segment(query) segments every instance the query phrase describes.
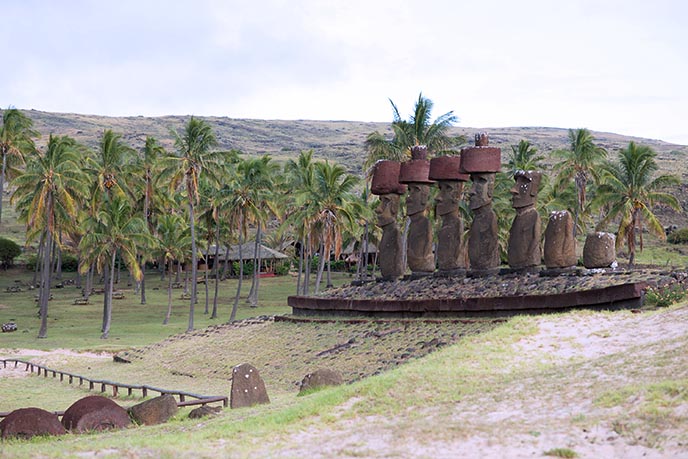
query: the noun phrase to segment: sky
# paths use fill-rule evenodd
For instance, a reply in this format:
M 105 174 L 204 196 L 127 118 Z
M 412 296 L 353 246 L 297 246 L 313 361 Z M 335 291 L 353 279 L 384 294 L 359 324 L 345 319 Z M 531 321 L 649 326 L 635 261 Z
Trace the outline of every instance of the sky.
M 486 0 L 476 1 L 454 0 L 395 1 L 381 0 L 0 0 L 0 66 L 0 107 L 115 116 L 198 115 L 236 118 L 377 121 L 392 121 L 391 99 L 407 119 L 420 92 L 434 102 L 433 118 L 452 110 L 459 119 L 458 126 L 479 128 L 526 126 L 582 128 L 688 144 L 688 4 L 685 0 Z

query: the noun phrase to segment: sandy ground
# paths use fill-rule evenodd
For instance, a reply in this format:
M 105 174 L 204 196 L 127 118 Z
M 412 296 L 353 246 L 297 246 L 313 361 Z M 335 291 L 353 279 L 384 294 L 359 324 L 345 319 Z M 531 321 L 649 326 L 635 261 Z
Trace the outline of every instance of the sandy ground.
M 112 359 L 112 354 L 102 353 L 75 352 L 68 349 L 57 349 L 46 351 L 31 349 L 4 349 L 0 348 L 0 360 L 7 359 L 13 359 L 30 361 L 41 364 L 45 364 L 47 359 L 51 361 L 49 367 L 59 370 L 65 370 L 66 368 L 59 365 L 62 357 L 73 357 L 87 359 Z M 6 367 L 0 363 L 0 378 L 19 378 L 29 376 L 30 372 L 26 371 L 26 365 L 19 364 L 15 367 L 14 362 L 8 362 Z
M 328 458 L 346 457 L 397 458 L 522 458 L 545 457 L 545 453 L 560 448 L 576 452 L 578 458 L 669 459 L 688 459 L 688 402 L 676 407 L 673 414 L 684 423 L 665 426 L 660 432 L 625 430 L 619 422 L 635 408 L 633 404 L 607 408 L 593 402 L 595 397 L 609 388 L 665 379 L 688 379 L 688 357 L 675 357 L 688 355 L 688 307 L 656 313 L 587 313 L 537 317 L 537 332 L 513 344 L 515 359 L 506 367 L 495 370 L 505 374 L 513 374 L 513 381 L 504 389 L 465 397 L 452 406 L 432 406 L 416 408 L 411 421 L 405 417 L 360 417 L 342 416 L 322 424 L 311 424 L 297 432 L 261 440 L 251 457 L 291 457 Z M 68 350 L 41 351 L 0 349 L 0 358 L 21 358 L 30 356 L 35 362 L 48 357 L 52 366 L 56 366 L 56 357 L 111 358 L 110 354 L 78 354 Z M 545 367 L 549 373 L 534 380 L 519 376 L 519 369 Z M 0 377 L 24 376 L 25 371 L 0 368 Z M 338 413 L 345 413 L 360 400 L 352 399 L 338 408 Z M 663 359 L 654 367 L 645 362 L 658 362 Z
M 545 457 L 545 453 L 560 448 L 575 452 L 579 458 L 659 459 L 688 459 L 688 403 L 675 409 L 685 423 L 667 428 L 650 441 L 646 432 L 624 432 L 620 436 L 618 420 L 626 414 L 618 407 L 606 408 L 596 405 L 586 391 L 621 382 L 622 388 L 628 380 L 636 382 L 647 365 L 624 364 L 625 371 L 614 371 L 616 360 L 630 358 L 639 362 L 661 351 L 671 352 L 677 346 L 688 352 L 688 307 L 659 314 L 634 314 L 628 313 L 550 316 L 541 316 L 538 320 L 538 332 L 514 344 L 516 358 L 512 363 L 513 368 L 558 362 L 563 366 L 573 364 L 577 373 L 557 375 L 546 382 L 536 381 L 537 387 L 530 387 L 531 381 L 515 379 L 507 390 L 486 396 L 469 397 L 452 407 L 431 407 L 423 410 L 422 421 L 407 422 L 402 418 L 374 417 L 341 421 L 307 429 L 274 443 L 264 450 L 265 454 L 292 457 L 330 458 L 335 457 L 456 458 L 522 458 Z M 679 379 L 688 377 L 684 358 L 668 377 Z

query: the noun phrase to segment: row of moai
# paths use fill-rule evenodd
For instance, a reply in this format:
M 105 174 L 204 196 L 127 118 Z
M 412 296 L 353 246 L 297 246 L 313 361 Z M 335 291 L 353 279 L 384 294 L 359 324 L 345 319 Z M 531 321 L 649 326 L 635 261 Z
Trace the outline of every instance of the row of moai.
M 402 163 L 384 160 L 376 163 L 373 173 L 371 192 L 381 199 L 377 209 L 377 224 L 383 231 L 379 249 L 381 281 L 398 280 L 409 268 L 412 279 L 433 274 L 449 276 L 458 275 L 483 276 L 497 273 L 500 269 L 497 217 L 492 207 L 492 200 L 496 175 L 501 170 L 501 149 L 489 146 L 487 133 L 475 135 L 475 146 L 463 148 L 460 155 L 436 157 L 428 161 L 426 146 L 415 146 L 411 148 L 412 159 Z M 545 230 L 543 254 L 540 217 L 535 207 L 542 173 L 537 171 L 518 171 L 514 174 L 515 186 L 511 189 L 512 203 L 516 213 L 509 235 L 507 257 L 509 269 L 515 272 L 538 271 L 543 260 L 546 270 L 551 273 L 569 270 L 577 265 L 576 244 L 573 229 L 574 222 L 568 211 L 552 212 Z M 608 267 L 615 262 L 614 235 L 609 233 L 595 233 L 587 238 L 584 248 L 584 265 L 588 268 Z M 472 185 L 469 194 L 469 206 L 473 216 L 467 243 L 463 242 L 464 226 L 458 211 L 464 186 L 470 179 Z M 405 266 L 403 262 L 403 243 L 397 220 L 400 197 L 406 193 L 406 211 L 410 221 L 408 229 Z M 435 184 L 439 187 L 435 202 L 435 214 L 441 221 L 437 236 L 436 255 L 433 251 L 433 230 L 428 215 L 430 188 Z M 464 255 L 467 246 L 468 258 Z

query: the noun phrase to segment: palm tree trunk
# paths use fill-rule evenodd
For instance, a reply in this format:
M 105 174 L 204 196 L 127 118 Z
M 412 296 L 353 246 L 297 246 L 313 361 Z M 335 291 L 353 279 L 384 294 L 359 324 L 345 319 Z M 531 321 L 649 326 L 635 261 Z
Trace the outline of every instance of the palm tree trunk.
M 0 174 L 0 224 L 2 221 L 2 213 L 3 209 L 2 204 L 2 198 L 4 195 L 4 184 L 6 172 L 6 166 L 7 154 L 4 147 L 2 150 L 2 170 Z
M 209 262 L 209 249 L 211 240 L 209 237 L 207 241 L 208 242 L 207 247 L 205 253 L 205 268 L 204 272 L 205 288 L 205 303 L 204 314 L 208 315 L 209 311 L 209 270 L 208 266 Z
M 112 297 L 114 285 L 116 253 L 114 250 L 110 262 L 110 268 L 111 270 L 107 287 L 105 292 L 104 305 L 104 317 L 103 332 L 100 339 L 106 339 L 108 338 L 111 325 L 112 313 Z
M 145 279 L 145 267 L 146 263 L 144 258 L 145 257 L 141 256 L 140 261 L 140 266 L 142 274 L 142 275 L 140 283 L 140 304 L 145 306 L 146 302 Z
M 218 314 L 217 315 L 218 307 L 217 309 L 218 297 L 219 283 L 220 271 L 220 267 L 218 262 L 219 258 L 220 232 L 220 227 L 219 223 L 216 227 L 215 242 L 216 242 L 214 258 L 215 281 L 214 286 L 214 292 L 212 313 L 210 318 L 213 319 L 217 318 Z
M 326 288 L 332 288 L 333 286 L 331 278 L 331 255 L 329 250 L 328 249 L 327 258 L 327 267 L 326 284 Z
M 168 298 L 168 303 L 167 312 L 163 324 L 164 325 L 168 324 L 171 316 L 172 308 L 172 277 L 173 261 L 171 260 L 169 261 L 168 276 L 168 286 L 167 290 Z
M 256 235 L 256 239 L 254 255 L 254 266 L 253 281 L 250 293 L 249 294 L 249 299 L 251 307 L 257 307 L 258 295 L 258 291 L 260 279 L 261 261 L 261 254 L 260 256 L 261 247 L 262 227 L 260 222 L 258 222 Z
M 102 319 L 101 332 L 105 332 L 105 327 L 107 320 L 107 306 L 106 302 L 108 289 L 111 282 L 111 272 L 110 264 L 106 264 L 105 268 L 103 272 L 103 292 L 104 297 L 103 308 L 103 314 Z
M 192 250 L 191 259 L 191 274 L 192 279 L 190 304 L 189 311 L 189 318 L 187 332 L 194 330 L 194 317 L 196 298 L 196 287 L 197 265 L 196 240 L 195 229 L 195 221 L 193 201 L 190 195 L 189 200 L 189 207 L 190 217 L 189 215 Z
M 41 265 L 43 264 L 43 252 L 45 243 L 45 239 L 47 230 L 46 230 L 41 233 L 41 237 L 38 248 L 36 260 L 36 263 L 34 267 L 34 271 L 31 285 L 34 287 L 37 285 L 38 279 L 38 273 L 42 271 Z
M 229 322 L 233 322 L 236 317 L 242 284 L 243 276 L 243 258 L 242 254 L 243 234 L 241 229 L 243 225 L 243 216 L 239 216 L 239 246 L 238 250 L 239 256 L 239 274 L 237 290 L 234 300 Z
M 303 237 L 302 242 L 299 252 L 299 261 L 298 270 L 297 285 L 296 294 L 299 295 L 301 294 L 301 287 L 303 270 L 304 260 L 304 254 L 305 242 Z
M 90 265 L 87 273 L 86 282 L 86 287 L 83 291 L 83 296 L 88 300 L 91 294 L 93 287 L 93 281 L 94 269 L 93 265 Z
M 225 279 L 229 278 L 230 274 L 230 262 L 229 258 L 230 248 L 229 243 L 225 248 L 225 257 L 223 271 L 222 278 Z
M 315 295 L 319 292 L 320 285 L 325 264 L 325 248 L 323 244 L 320 253 L 320 257 L 317 271 L 316 275 L 315 286 Z
M 38 335 L 38 338 L 47 338 L 47 326 L 48 304 L 50 293 L 51 255 L 51 250 L 48 248 L 52 246 L 52 234 L 49 228 L 47 230 L 43 249 L 43 265 L 41 269 L 41 281 L 39 293 L 39 312 L 41 320 L 41 324 Z M 46 212 L 50 212 L 49 208 Z

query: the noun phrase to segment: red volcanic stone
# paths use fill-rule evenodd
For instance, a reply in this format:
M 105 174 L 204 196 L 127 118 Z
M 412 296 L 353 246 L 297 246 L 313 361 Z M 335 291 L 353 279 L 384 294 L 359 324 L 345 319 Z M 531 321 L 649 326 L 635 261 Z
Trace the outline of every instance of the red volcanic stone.
M 65 412 L 62 418 L 62 424 L 68 430 L 79 433 L 90 431 L 97 431 L 122 428 L 129 426 L 131 421 L 126 410 L 113 401 L 105 397 L 99 396 L 88 396 L 73 403 Z
M 13 411 L 0 422 L 0 438 L 4 439 L 13 438 L 19 438 L 28 439 L 35 436 L 64 435 L 66 431 L 55 414 L 39 408 L 21 408 Z
M 264 382 L 260 376 L 258 370 L 250 364 L 245 363 L 234 367 L 232 375 L 232 384 L 230 396 L 230 408 L 234 409 L 236 408 L 249 407 L 258 404 L 265 404 L 270 402 L 265 386 Z
M 435 183 L 429 177 L 430 161 L 422 159 L 414 160 L 412 160 L 402 163 L 400 167 L 399 182 L 402 183 Z
M 466 147 L 461 150 L 461 173 L 492 173 L 499 172 L 501 168 L 501 149 L 494 147 L 477 146 L 475 147 Z
M 384 160 L 380 160 L 374 165 L 371 189 L 372 194 L 377 195 L 381 195 L 393 193 L 396 194 L 404 194 L 407 187 L 399 182 L 400 163 L 396 161 Z
M 429 177 L 430 180 L 446 180 L 469 181 L 469 175 L 460 173 L 461 161 L 461 156 L 439 156 L 441 157 L 436 157 L 430 160 Z

